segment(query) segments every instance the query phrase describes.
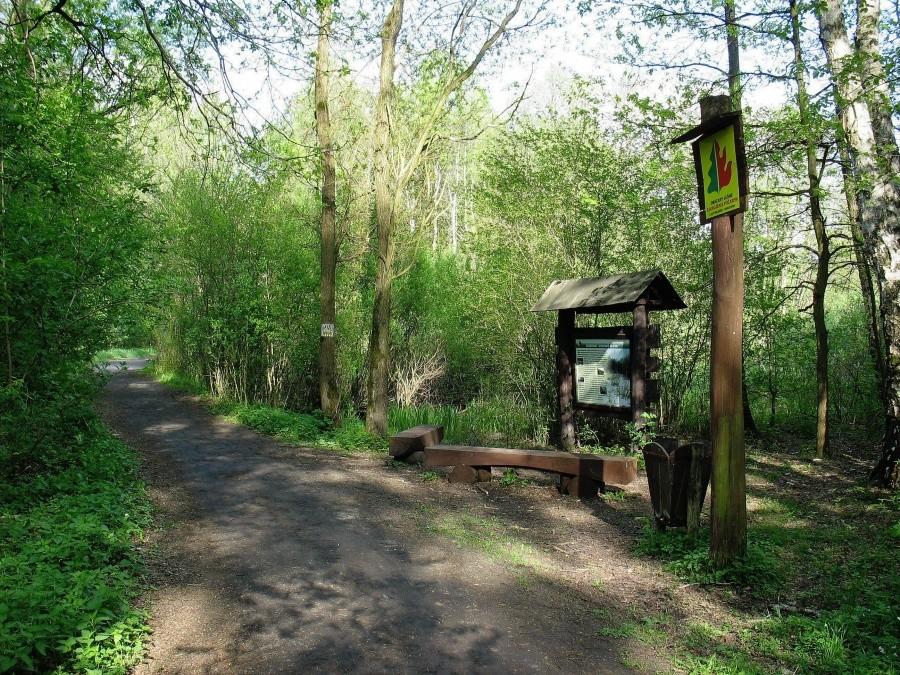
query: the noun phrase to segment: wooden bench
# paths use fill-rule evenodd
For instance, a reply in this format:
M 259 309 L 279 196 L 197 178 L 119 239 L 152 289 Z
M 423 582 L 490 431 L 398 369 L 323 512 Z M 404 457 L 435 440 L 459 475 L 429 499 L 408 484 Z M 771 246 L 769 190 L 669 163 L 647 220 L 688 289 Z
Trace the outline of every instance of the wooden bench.
M 561 452 L 463 446 L 443 444 L 430 440 L 437 436 L 443 437 L 443 429 L 439 427 L 415 427 L 391 439 L 391 455 L 410 457 L 415 453 L 422 452 L 425 467 L 454 466 L 449 478 L 451 482 L 471 483 L 489 481 L 491 477 L 490 467 L 528 468 L 560 474 L 560 491 L 581 498 L 595 498 L 601 487 L 607 484 L 624 485 L 633 481 L 637 475 L 637 463 L 634 457 L 612 457 Z

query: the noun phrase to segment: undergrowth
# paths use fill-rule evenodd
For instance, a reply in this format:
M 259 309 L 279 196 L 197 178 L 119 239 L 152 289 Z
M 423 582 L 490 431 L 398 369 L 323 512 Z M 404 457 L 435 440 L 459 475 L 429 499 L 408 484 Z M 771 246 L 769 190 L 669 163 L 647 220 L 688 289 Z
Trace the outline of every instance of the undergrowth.
M 703 530 L 695 537 L 681 530 L 660 532 L 646 524 L 642 538 L 637 541 L 635 549 L 638 554 L 664 560 L 666 569 L 689 584 L 729 585 L 752 597 L 763 597 L 775 594 L 784 582 L 784 573 L 770 543 L 756 539 L 751 539 L 745 556 L 723 568 L 716 567 L 709 555 L 709 530 Z
M 461 408 L 448 405 L 425 405 L 405 407 L 392 406 L 389 412 L 389 427 L 391 434 L 420 425 L 438 425 L 444 427 L 444 441 L 448 443 L 487 446 L 544 447 L 549 441 L 547 412 L 537 407 L 497 398 L 493 399 L 476 400 Z
M 368 432 L 363 422 L 355 417 L 345 417 L 337 427 L 320 411 L 305 413 L 291 411 L 262 404 L 244 404 L 219 399 L 211 404 L 211 410 L 215 413 L 261 432 L 290 442 L 318 448 L 355 453 L 383 455 L 388 447 L 386 441 Z
M 682 531 L 656 532 L 648 526 L 636 546 L 636 553 L 662 559 L 666 569 L 687 583 L 721 585 L 726 599 L 731 598 L 751 619 L 737 635 L 725 640 L 721 631 L 702 624 L 691 624 L 680 631 L 678 666 L 691 673 L 733 674 L 779 672 L 824 674 L 828 673 L 895 674 L 900 666 L 900 562 L 897 555 L 897 537 L 892 531 L 900 515 L 900 496 L 883 497 L 866 489 L 837 498 L 822 509 L 821 505 L 768 497 L 754 514 L 746 557 L 723 569 L 717 569 L 710 561 L 708 530 L 693 539 Z
M 387 449 L 387 442 L 367 431 L 363 422 L 354 416 L 345 416 L 337 427 L 321 411 L 299 412 L 262 404 L 238 402 L 226 399 L 209 399 L 209 405 L 211 412 L 270 436 L 292 443 L 318 448 L 360 454 L 384 455 Z M 177 390 L 208 397 L 208 390 L 201 384 L 183 375 L 149 367 L 144 370 L 158 381 Z
M 59 452 L 59 461 L 20 481 L 10 480 L 0 483 L 0 672 L 14 671 L 124 673 L 140 659 L 147 630 L 145 614 L 131 604 L 140 589 L 142 566 L 135 544 L 149 522 L 149 502 L 136 474 L 135 454 L 95 422 L 86 429 L 73 434 L 65 453 Z

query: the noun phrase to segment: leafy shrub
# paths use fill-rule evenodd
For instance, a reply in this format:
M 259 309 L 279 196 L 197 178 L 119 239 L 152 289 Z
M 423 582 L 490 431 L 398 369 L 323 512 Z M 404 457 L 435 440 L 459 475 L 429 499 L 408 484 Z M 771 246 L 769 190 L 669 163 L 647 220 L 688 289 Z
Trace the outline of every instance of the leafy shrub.
M 689 583 L 710 584 L 730 584 L 749 589 L 751 594 L 759 597 L 771 595 L 782 585 L 784 577 L 776 556 L 770 544 L 750 538 L 746 555 L 727 567 L 718 568 L 709 557 L 709 531 L 704 529 L 696 538 L 683 531 L 672 531 L 660 532 L 647 525 L 641 538 L 636 545 L 636 553 L 666 560 L 666 569 Z
M 0 672 L 15 670 L 50 670 L 58 666 L 65 670 L 125 673 L 141 656 L 146 628 L 144 615 L 130 604 L 136 594 L 142 566 L 133 544 L 149 521 L 149 503 L 136 475 L 134 453 L 96 425 L 74 435 L 68 449 L 69 463 L 59 471 L 38 473 L 19 485 L 0 483 Z
M 368 432 L 363 422 L 355 418 L 346 418 L 339 427 L 331 433 L 331 440 L 340 448 L 349 450 L 379 452 L 387 449 L 387 444 L 385 440 Z

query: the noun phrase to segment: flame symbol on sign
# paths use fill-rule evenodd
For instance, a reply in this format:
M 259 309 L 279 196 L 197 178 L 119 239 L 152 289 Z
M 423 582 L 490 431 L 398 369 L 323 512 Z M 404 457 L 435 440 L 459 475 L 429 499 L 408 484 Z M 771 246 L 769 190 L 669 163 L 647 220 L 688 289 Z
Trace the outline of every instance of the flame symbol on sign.
M 710 168 L 708 173 L 710 180 L 707 193 L 717 192 L 728 185 L 731 181 L 732 177 L 732 168 L 733 162 L 727 158 L 727 154 L 726 149 L 721 147 L 716 140 L 710 154 Z

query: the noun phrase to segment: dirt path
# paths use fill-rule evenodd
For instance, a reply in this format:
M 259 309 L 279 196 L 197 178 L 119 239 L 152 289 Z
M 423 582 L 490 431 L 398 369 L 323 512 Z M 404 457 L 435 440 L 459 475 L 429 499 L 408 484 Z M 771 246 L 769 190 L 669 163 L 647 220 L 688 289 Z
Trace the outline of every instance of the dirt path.
M 656 671 L 652 650 L 623 649 L 621 641 L 598 636 L 597 616 L 626 615 L 628 590 L 646 595 L 654 580 L 619 583 L 615 570 L 638 572 L 620 558 L 622 534 L 597 518 L 592 508 L 537 487 L 524 498 L 508 488 L 498 501 L 467 486 L 423 482 L 416 471 L 394 471 L 382 461 L 293 448 L 211 416 L 201 404 L 133 372 L 112 377 L 103 400 L 104 416 L 116 433 L 143 453 L 144 469 L 161 522 L 153 568 L 157 590 L 150 597 L 153 633 L 148 658 L 137 672 L 244 673 L 373 672 L 506 672 L 633 673 L 622 661 Z M 499 523 L 504 512 L 516 512 L 535 527 L 504 525 L 527 533 L 521 544 L 527 564 L 514 564 L 491 553 L 490 541 L 469 547 L 429 526 L 448 504 L 457 529 L 460 522 Z M 609 539 L 580 547 L 580 529 L 598 527 Z M 606 550 L 610 564 L 594 566 L 588 559 Z M 600 591 L 605 578 L 616 584 L 614 592 Z M 508 542 L 505 530 L 496 537 Z

